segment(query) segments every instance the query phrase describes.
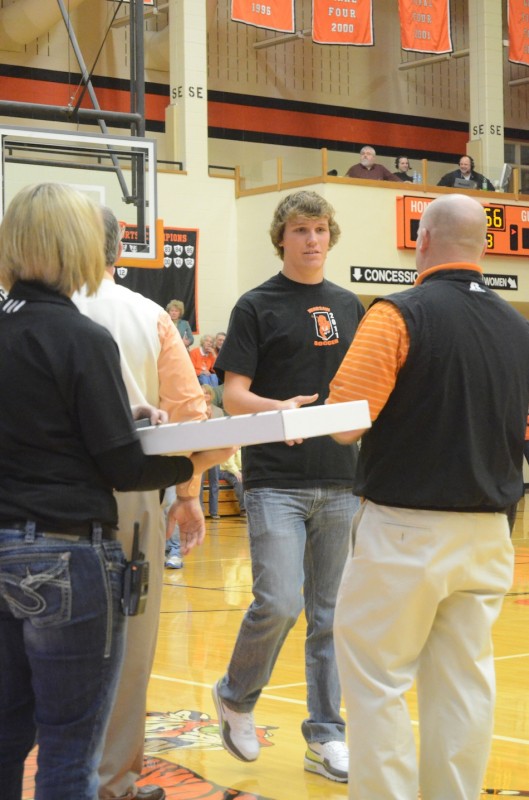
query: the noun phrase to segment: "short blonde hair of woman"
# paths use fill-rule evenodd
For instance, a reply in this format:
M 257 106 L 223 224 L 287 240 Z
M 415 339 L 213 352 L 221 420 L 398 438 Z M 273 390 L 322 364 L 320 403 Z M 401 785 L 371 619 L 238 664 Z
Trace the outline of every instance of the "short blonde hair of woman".
M 0 282 L 8 291 L 17 280 L 38 281 L 69 297 L 86 284 L 87 294 L 93 294 L 100 285 L 105 269 L 104 244 L 104 229 L 101 209 L 84 194 L 66 185 L 55 183 L 43 183 L 27 186 L 17 193 L 9 205 L 0 225 Z
M 171 308 L 176 308 L 180 310 L 181 314 L 181 318 L 183 317 L 184 313 L 184 304 L 181 300 L 173 299 L 168 303 L 166 307 L 166 312 L 167 310 L 168 314 Z

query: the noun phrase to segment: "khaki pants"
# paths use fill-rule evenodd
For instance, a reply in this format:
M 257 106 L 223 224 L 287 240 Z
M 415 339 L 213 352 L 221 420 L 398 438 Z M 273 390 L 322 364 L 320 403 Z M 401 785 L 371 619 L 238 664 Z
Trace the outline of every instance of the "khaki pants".
M 134 521 L 140 522 L 140 548 L 150 565 L 148 594 L 145 613 L 128 619 L 124 660 L 119 686 L 106 736 L 103 755 L 99 770 L 100 782 L 99 799 L 104 800 L 120 797 L 133 790 L 134 784 L 143 769 L 147 688 L 154 658 L 162 593 L 165 545 L 165 524 L 160 504 L 158 491 L 132 493 L 117 493 L 119 520 L 119 535 L 127 560 L 131 557 Z
M 345 700 L 350 754 L 349 800 L 410 800 L 416 797 L 420 785 L 423 800 L 478 800 L 492 740 L 495 681 L 491 631 L 512 581 L 514 557 L 505 514 L 422 511 L 381 506 L 366 501 L 353 522 L 353 548 L 347 560 L 338 594 L 334 627 L 338 667 Z M 416 746 L 405 695 L 417 679 L 420 731 L 420 762 L 417 768 Z

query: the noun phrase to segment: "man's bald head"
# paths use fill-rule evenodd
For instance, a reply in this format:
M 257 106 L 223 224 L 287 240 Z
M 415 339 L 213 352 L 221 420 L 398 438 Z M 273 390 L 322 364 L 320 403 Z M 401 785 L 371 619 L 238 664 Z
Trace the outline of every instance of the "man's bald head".
M 416 253 L 416 263 L 419 274 L 431 267 L 446 263 L 466 262 L 476 264 L 481 260 L 486 244 L 487 221 L 483 206 L 473 198 L 465 195 L 453 194 L 438 198 L 429 204 L 422 216 L 419 226 Z

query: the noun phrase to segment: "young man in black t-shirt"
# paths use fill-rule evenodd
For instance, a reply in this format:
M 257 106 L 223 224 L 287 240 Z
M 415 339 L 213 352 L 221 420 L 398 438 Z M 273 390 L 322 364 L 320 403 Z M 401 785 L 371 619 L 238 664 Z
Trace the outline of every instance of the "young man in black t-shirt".
M 254 581 L 254 599 L 243 620 L 227 673 L 213 689 L 224 746 L 233 756 L 245 761 L 254 761 L 260 753 L 253 720 L 253 708 L 268 681 L 283 642 L 304 607 L 307 621 L 306 665 L 309 718 L 301 725 L 307 745 L 304 768 L 336 781 L 347 782 L 348 764 L 344 722 L 340 715 L 341 693 L 335 660 L 332 629 L 336 594 L 347 552 L 351 521 L 358 502 L 351 491 L 357 456 L 356 447 L 342 448 L 329 437 L 315 437 L 299 443 L 273 443 L 243 448 L 243 476 Z M 325 403 L 329 383 L 346 352 L 365 310 L 355 294 L 325 280 L 323 274 L 327 251 L 336 243 L 340 232 L 331 206 L 315 192 L 300 191 L 283 199 L 276 210 L 270 231 L 272 241 L 284 264 L 280 273 L 241 297 L 233 310 L 226 339 L 215 365 L 225 376 L 224 406 L 229 414 L 243 414 Z

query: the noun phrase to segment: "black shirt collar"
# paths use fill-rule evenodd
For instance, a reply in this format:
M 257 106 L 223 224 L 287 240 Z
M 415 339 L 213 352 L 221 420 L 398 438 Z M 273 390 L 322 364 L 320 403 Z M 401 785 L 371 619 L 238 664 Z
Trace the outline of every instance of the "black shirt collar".
M 23 300 L 31 302 L 49 302 L 63 305 L 67 305 L 77 310 L 77 308 L 70 298 L 49 286 L 39 281 L 27 281 L 19 280 L 14 283 L 8 296 L 8 299 Z

